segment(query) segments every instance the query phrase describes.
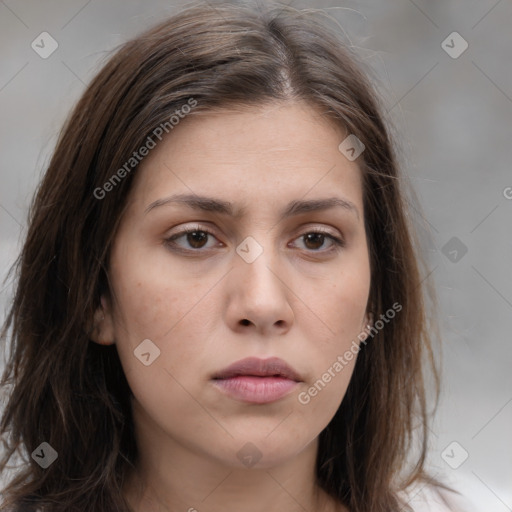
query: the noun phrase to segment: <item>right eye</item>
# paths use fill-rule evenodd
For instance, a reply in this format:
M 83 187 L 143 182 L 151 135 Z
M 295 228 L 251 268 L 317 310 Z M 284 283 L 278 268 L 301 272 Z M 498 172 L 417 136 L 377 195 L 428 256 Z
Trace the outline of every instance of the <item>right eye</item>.
M 216 244 L 208 246 L 209 237 L 214 237 L 213 233 L 207 229 L 198 225 L 187 229 L 183 229 L 176 233 L 165 239 L 165 244 L 171 248 L 178 248 L 178 250 L 182 250 L 190 252 L 203 252 L 216 246 L 214 245 Z M 181 239 L 183 239 L 186 245 L 186 246 L 176 242 Z

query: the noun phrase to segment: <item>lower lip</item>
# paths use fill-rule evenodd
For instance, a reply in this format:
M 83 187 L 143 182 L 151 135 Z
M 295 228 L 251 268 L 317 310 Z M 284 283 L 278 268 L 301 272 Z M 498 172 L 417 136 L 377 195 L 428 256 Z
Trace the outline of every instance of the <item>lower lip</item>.
M 261 404 L 273 402 L 283 397 L 293 390 L 298 384 L 298 382 L 282 377 L 237 376 L 224 379 L 214 379 L 214 384 L 224 392 L 235 399 L 250 403 Z

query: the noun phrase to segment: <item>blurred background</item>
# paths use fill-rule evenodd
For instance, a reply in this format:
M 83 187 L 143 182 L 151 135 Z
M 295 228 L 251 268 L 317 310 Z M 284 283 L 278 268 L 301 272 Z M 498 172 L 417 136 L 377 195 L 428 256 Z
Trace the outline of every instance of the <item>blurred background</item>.
M 372 72 L 400 145 L 400 159 L 421 204 L 413 213 L 422 233 L 428 270 L 424 276 L 437 288 L 443 344 L 443 381 L 441 401 L 431 432 L 430 471 L 460 490 L 478 511 L 512 512 L 512 338 L 510 331 L 512 312 L 512 1 L 508 0 L 486 0 L 286 1 L 296 8 L 322 9 L 340 24 L 340 28 Z M 53 149 L 62 123 L 90 80 L 114 47 L 181 8 L 186 2 L 155 0 L 46 0 L 0 0 L 0 156 L 0 278 L 4 279 L 18 252 L 25 230 L 29 202 Z M 12 279 L 0 283 L 0 322 L 12 297 Z

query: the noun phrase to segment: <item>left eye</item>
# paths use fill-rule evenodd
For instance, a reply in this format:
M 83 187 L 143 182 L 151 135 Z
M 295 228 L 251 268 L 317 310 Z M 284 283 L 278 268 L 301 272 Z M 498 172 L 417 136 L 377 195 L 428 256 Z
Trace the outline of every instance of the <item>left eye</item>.
M 215 238 L 214 233 L 202 228 L 190 228 L 173 235 L 165 240 L 166 244 L 170 246 L 177 246 L 182 249 L 197 252 L 201 249 L 212 249 L 216 244 L 208 246 L 209 237 Z M 345 243 L 342 239 L 322 231 L 310 231 L 299 236 L 294 240 L 302 240 L 304 244 L 304 248 L 309 251 L 318 252 L 325 244 L 327 238 L 331 243 L 327 249 L 334 247 L 344 247 Z M 175 242 L 176 241 L 185 237 L 188 248 Z
M 344 241 L 339 238 L 329 234 L 322 231 L 311 231 L 304 234 L 297 238 L 299 240 L 303 240 L 306 249 L 317 251 L 322 247 L 327 239 L 331 240 L 331 244 L 329 247 L 344 247 Z

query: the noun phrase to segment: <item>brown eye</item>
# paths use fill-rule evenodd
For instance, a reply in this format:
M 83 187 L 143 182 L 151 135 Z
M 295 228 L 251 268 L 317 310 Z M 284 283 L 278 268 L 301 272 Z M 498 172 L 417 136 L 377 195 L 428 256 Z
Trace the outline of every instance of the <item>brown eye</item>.
M 211 244 L 208 246 L 209 239 L 215 240 L 214 234 L 205 229 L 200 229 L 196 227 L 194 228 L 185 229 L 165 239 L 165 244 L 171 248 L 174 248 L 178 250 L 193 252 L 203 252 L 202 249 L 206 250 L 215 247 Z M 184 242 L 180 240 L 186 240 Z
M 346 246 L 344 240 L 324 231 L 318 230 L 305 233 L 295 240 L 302 240 L 303 248 L 311 252 L 326 253 Z M 330 244 L 326 246 L 325 241 L 330 240 Z
M 324 235 L 320 233 L 309 233 L 302 236 L 305 242 L 306 248 L 316 250 L 321 248 L 325 240 L 325 235 Z
M 186 238 L 191 247 L 198 249 L 203 247 L 206 243 L 208 239 L 208 234 L 203 231 L 193 231 L 186 234 Z

